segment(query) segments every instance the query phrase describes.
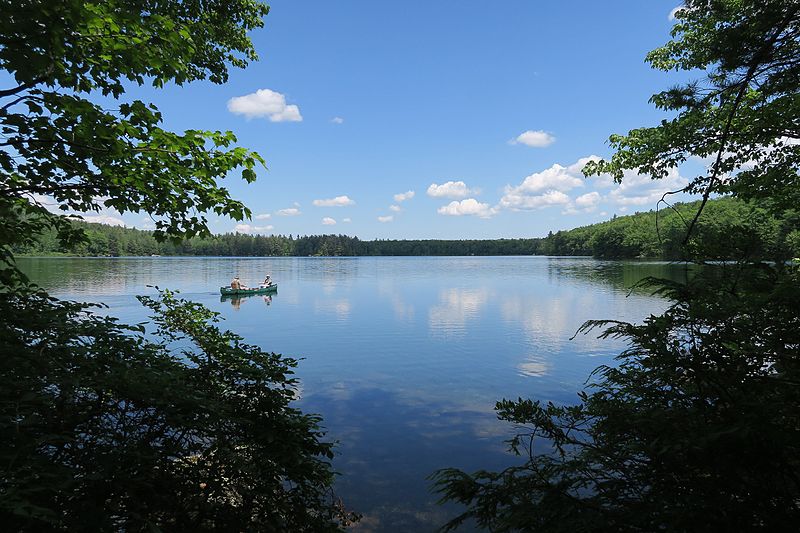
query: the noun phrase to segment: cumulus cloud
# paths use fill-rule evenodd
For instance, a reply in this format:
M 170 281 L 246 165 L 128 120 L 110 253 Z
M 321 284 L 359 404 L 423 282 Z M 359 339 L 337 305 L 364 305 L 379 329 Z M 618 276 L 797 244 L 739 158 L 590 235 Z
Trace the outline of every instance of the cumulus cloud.
M 41 207 L 53 213 L 64 214 L 59 208 L 59 203 L 52 197 L 34 193 L 27 196 L 28 201 Z
M 395 194 L 393 197 L 396 202 L 401 202 L 412 199 L 415 195 L 415 191 L 411 190 L 409 190 L 408 192 Z
M 668 16 L 668 20 L 673 21 L 677 19 L 677 16 L 676 16 L 678 12 L 685 9 L 685 6 L 681 5 L 675 7 L 670 11 Z
M 669 170 L 667 176 L 658 180 L 653 180 L 647 175 L 640 174 L 632 169 L 624 171 L 622 182 L 608 194 L 608 198 L 614 203 L 622 206 L 633 205 L 637 206 L 653 204 L 659 201 L 665 192 L 683 189 L 690 181 L 681 175 L 676 168 Z
M 572 205 L 569 205 L 564 211 L 565 214 L 576 214 L 582 212 L 590 212 L 594 210 L 601 200 L 601 196 L 598 192 L 594 191 L 580 196 L 575 199 Z
M 324 217 L 322 220 L 322 224 L 325 225 L 334 225 L 336 224 L 336 220 L 330 217 Z
M 580 208 L 586 209 L 595 207 L 599 204 L 601 197 L 598 192 L 594 191 L 580 196 L 575 199 L 575 205 Z
M 353 205 L 356 203 L 347 196 L 343 195 L 344 196 L 338 196 L 334 198 L 328 199 L 317 199 L 312 202 L 314 206 L 321 207 L 339 207 Z
M 259 214 L 254 217 L 257 220 L 266 220 L 271 218 L 271 214 L 267 213 L 262 213 L 264 214 Z
M 393 217 L 394 218 L 392 215 L 389 215 L 385 216 L 379 216 L 378 215 L 377 220 L 382 223 L 387 223 L 393 221 Z
M 596 156 L 588 156 L 580 159 L 574 163 L 565 167 L 559 164 L 555 164 L 541 172 L 534 173 L 526 177 L 520 185 L 514 188 L 519 192 L 531 193 L 535 193 L 547 190 L 557 190 L 562 192 L 566 192 L 574 188 L 583 186 L 584 180 L 581 170 L 589 161 L 600 159 Z
M 84 222 L 102 224 L 113 226 L 125 227 L 126 225 L 122 219 L 109 215 L 99 214 L 97 215 L 88 215 L 72 216 L 68 218 L 79 220 L 83 220 Z
M 249 119 L 262 117 L 267 118 L 272 122 L 294 121 L 298 122 L 303 120 L 299 110 L 298 106 L 293 104 L 287 105 L 285 95 L 268 89 L 260 89 L 253 93 L 231 98 L 227 104 L 228 110 L 234 114 L 243 115 Z
M 335 124 L 343 124 L 344 120 L 342 117 L 340 117 L 336 116 L 331 119 L 331 122 Z
M 286 209 L 281 209 L 276 212 L 277 215 L 282 216 L 297 216 L 301 214 L 301 211 L 297 208 L 284 208 Z
M 509 142 L 512 144 L 522 144 L 527 146 L 540 148 L 549 146 L 556 140 L 554 136 L 542 130 L 527 130 Z
M 550 190 L 543 194 L 536 195 L 520 194 L 508 190 L 505 195 L 501 198 L 500 205 L 501 207 L 513 210 L 531 210 L 544 208 L 552 206 L 569 204 L 569 196 L 560 191 L 554 190 Z
M 501 207 L 514 210 L 537 209 L 554 205 L 569 205 L 569 198 L 565 193 L 575 188 L 584 186 L 584 180 L 581 170 L 589 161 L 600 160 L 598 156 L 593 155 L 579 159 L 573 164 L 566 166 L 555 164 L 541 172 L 534 173 L 528 176 L 517 186 L 506 186 L 500 202 Z
M 273 229 L 273 225 L 261 226 L 255 226 L 248 224 L 239 224 L 235 226 L 234 231 L 238 233 L 253 234 L 263 233 L 269 231 Z
M 453 201 L 448 205 L 440 207 L 437 211 L 439 214 L 451 216 L 461 216 L 468 215 L 477 216 L 481 218 L 489 218 L 496 213 L 496 209 L 491 207 L 486 203 L 481 203 L 473 198 L 470 198 L 459 201 Z
M 342 222 L 345 223 L 350 223 L 351 221 L 351 219 L 349 218 L 346 218 L 342 219 Z
M 398 205 L 391 205 L 390 204 L 389 209 L 394 212 L 399 212 L 401 211 L 401 207 Z
M 464 181 L 449 181 L 440 185 L 432 183 L 427 190 L 427 194 L 432 197 L 463 198 L 471 194 L 476 194 L 480 191 L 476 189 L 469 189 Z

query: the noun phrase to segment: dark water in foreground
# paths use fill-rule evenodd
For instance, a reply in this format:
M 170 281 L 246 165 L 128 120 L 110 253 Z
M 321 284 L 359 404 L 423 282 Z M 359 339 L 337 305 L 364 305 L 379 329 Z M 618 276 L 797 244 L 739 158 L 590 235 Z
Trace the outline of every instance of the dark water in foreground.
M 454 512 L 436 505 L 425 477 L 439 468 L 451 466 L 469 470 L 502 468 L 515 462 L 503 443 L 514 429 L 496 420 L 492 406 L 500 398 L 530 397 L 570 403 L 594 367 L 607 362 L 624 347 L 621 343 L 584 336 L 569 340 L 584 320 L 602 318 L 638 320 L 665 307 L 665 302 L 638 291 L 628 295 L 631 286 L 646 275 L 682 279 L 684 267 L 662 263 L 607 262 L 584 258 L 526 257 L 480 258 L 413 258 L 22 258 L 19 264 L 34 280 L 60 298 L 106 303 L 122 321 L 141 322 L 148 316 L 134 295 L 152 293 L 147 284 L 180 290 L 182 295 L 222 313 L 227 327 L 267 350 L 303 358 L 297 372 L 302 384 L 301 408 L 322 415 L 330 437 L 339 441 L 334 467 L 342 474 L 336 489 L 347 505 L 365 514 L 359 531 L 432 531 Z M 253 285 L 268 272 L 279 285 L 279 292 L 270 298 L 221 299 L 217 288 L 236 274 Z

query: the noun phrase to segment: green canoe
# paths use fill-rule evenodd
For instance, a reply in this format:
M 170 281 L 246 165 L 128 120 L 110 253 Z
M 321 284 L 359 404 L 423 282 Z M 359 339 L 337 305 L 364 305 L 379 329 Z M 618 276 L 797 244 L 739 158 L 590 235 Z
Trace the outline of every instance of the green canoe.
M 260 287 L 241 289 L 235 289 L 226 286 L 220 287 L 220 293 L 225 296 L 232 295 L 240 296 L 247 295 L 264 294 L 277 291 L 277 284 L 273 284 L 267 287 Z

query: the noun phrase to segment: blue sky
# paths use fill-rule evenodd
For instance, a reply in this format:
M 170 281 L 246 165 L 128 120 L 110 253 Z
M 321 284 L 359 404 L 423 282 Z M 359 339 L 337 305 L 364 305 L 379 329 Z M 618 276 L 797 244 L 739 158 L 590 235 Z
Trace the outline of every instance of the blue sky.
M 136 88 L 129 95 L 155 102 L 165 115 L 165 126 L 177 130 L 192 128 L 233 130 L 243 145 L 264 155 L 270 169 L 258 171 L 258 182 L 249 185 L 231 176 L 225 185 L 258 216 L 237 228 L 249 233 L 302 234 L 341 233 L 364 238 L 477 238 L 532 237 L 654 207 L 660 192 L 686 182 L 688 168 L 659 183 L 631 174 L 621 188 L 602 178 L 585 180 L 578 172 L 585 157 L 611 155 L 606 140 L 610 134 L 657 123 L 664 115 L 647 102 L 650 95 L 678 81 L 676 75 L 654 71 L 643 61 L 646 52 L 668 41 L 676 0 L 560 1 L 510 0 L 492 3 L 469 1 L 414 1 L 407 2 L 275 0 L 263 29 L 251 35 L 262 59 L 245 70 L 234 70 L 225 86 L 202 83 L 164 89 Z M 211 218 L 213 232 L 235 231 L 238 222 Z M 147 227 L 141 216 L 124 215 L 127 225 Z

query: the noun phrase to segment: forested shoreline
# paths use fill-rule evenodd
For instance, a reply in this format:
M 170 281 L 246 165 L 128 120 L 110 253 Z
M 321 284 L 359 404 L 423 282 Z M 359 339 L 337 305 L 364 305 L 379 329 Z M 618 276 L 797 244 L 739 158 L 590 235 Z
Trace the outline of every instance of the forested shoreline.
M 778 257 L 795 257 L 800 255 L 800 214 L 793 210 L 784 211 L 780 218 L 766 209 L 734 198 L 719 198 L 708 202 L 691 241 L 683 243 L 687 224 L 699 207 L 699 202 L 676 204 L 670 208 L 618 217 L 608 221 L 549 234 L 541 238 L 478 240 L 363 240 L 345 235 L 267 236 L 232 233 L 192 238 L 178 244 L 168 241 L 160 242 L 151 231 L 74 221 L 73 225 L 84 229 L 86 241 L 66 246 L 60 243 L 55 231 L 44 233 L 36 242 L 16 250 L 17 255 L 128 256 L 439 256 L 474 255 L 478 256 L 537 255 L 593 256 L 606 259 L 645 258 L 676 260 L 700 253 L 707 259 L 728 259 Z

